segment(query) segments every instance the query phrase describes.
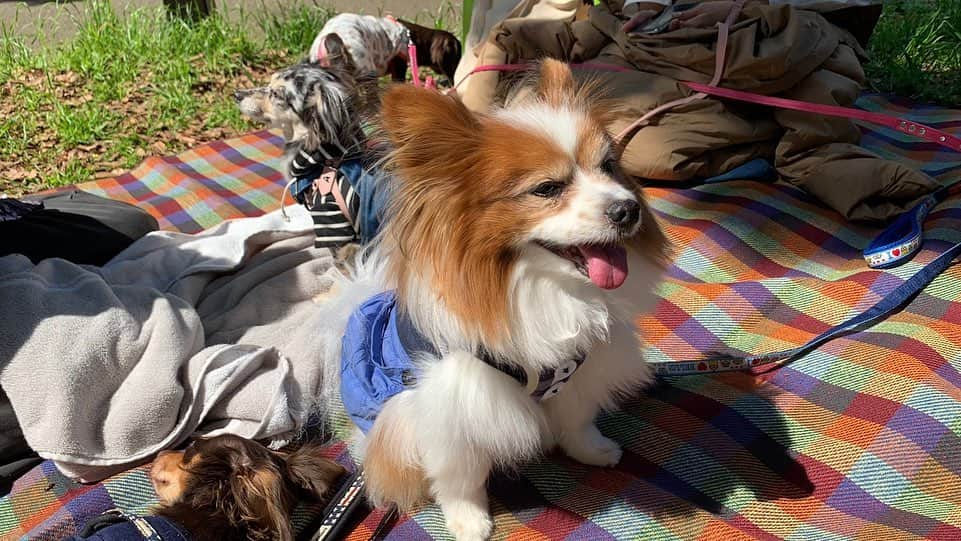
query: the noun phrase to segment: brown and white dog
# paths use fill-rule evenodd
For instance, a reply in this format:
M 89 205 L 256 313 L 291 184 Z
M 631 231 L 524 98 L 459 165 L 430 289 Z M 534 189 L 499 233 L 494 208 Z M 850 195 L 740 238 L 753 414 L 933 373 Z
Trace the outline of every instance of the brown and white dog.
M 342 402 L 364 434 L 359 436 L 369 497 L 375 504 L 408 507 L 431 498 L 441 506 L 449 529 L 461 541 L 485 540 L 492 532 L 485 482 L 494 467 L 513 467 L 556 446 L 581 463 L 604 467 L 619 463 L 621 446 L 601 433 L 594 423 L 597 415 L 652 381 L 651 371 L 643 359 L 634 321 L 653 304 L 668 245 L 636 183 L 622 173 L 618 146 L 606 129 L 611 113 L 590 89 L 576 83 L 569 67 L 559 61 L 545 60 L 529 95 L 486 115 L 474 114 L 452 96 L 399 84 L 384 95 L 382 127 L 394 150 L 388 163 L 396 177 L 389 218 L 382 233 L 322 306 L 332 325 L 318 354 L 325 360 L 325 381 L 341 383 L 330 388 L 328 399 Z M 346 344 L 354 324 L 373 312 L 371 301 L 386 295 L 394 301 L 382 305 L 390 312 L 356 350 L 366 355 L 394 324 L 398 336 L 416 334 L 423 347 L 412 353 L 411 376 L 385 397 L 374 418 L 348 403 L 359 373 Z
M 327 60 L 327 37 L 337 35 L 343 42 L 353 59 L 359 74 L 381 76 L 389 73 L 394 81 L 404 81 L 408 63 L 408 37 L 416 47 L 418 66 L 428 67 L 452 81 L 461 56 L 461 43 L 451 32 L 426 27 L 390 17 L 378 17 L 348 13 L 342 13 L 330 19 L 316 37 L 310 49 L 309 61 L 324 64 Z

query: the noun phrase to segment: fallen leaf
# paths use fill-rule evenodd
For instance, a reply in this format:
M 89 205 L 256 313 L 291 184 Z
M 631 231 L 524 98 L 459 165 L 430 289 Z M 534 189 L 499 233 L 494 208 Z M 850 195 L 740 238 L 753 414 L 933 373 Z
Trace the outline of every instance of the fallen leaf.
M 183 134 L 178 135 L 177 139 L 184 144 L 189 146 L 193 146 L 197 144 L 197 139 L 193 137 Z
M 29 170 L 19 167 L 14 167 L 4 172 L 3 175 L 6 179 L 11 181 L 32 180 L 37 178 L 38 174 L 36 170 Z
M 65 72 L 54 75 L 54 81 L 65 84 L 72 84 L 78 81 L 79 77 L 77 73 L 70 71 Z

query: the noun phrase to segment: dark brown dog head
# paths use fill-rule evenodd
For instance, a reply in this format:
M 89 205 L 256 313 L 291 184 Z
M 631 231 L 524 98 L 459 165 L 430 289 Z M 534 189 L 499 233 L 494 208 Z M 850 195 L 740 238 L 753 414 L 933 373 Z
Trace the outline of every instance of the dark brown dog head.
M 226 435 L 207 439 L 198 439 L 184 450 L 162 452 L 155 461 L 151 471 L 151 479 L 161 503 L 158 513 L 182 525 L 194 539 L 236 539 L 293 541 L 290 515 L 300 495 L 319 499 L 344 471 L 341 466 L 320 456 L 318 446 L 309 444 L 290 454 L 271 451 L 259 443 L 232 435 Z

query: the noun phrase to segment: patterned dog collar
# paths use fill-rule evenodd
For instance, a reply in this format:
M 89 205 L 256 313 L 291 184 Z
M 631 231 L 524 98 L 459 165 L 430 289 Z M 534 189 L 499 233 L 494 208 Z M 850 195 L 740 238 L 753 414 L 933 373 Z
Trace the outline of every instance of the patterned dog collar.
M 529 373 L 522 368 L 515 364 L 502 362 L 487 351 L 482 350 L 474 355 L 486 364 L 511 377 L 527 390 L 534 399 L 541 401 L 545 401 L 559 394 L 577 369 L 585 362 L 586 356 L 582 354 L 565 362 L 556 368 L 543 370 L 539 373 Z M 396 330 L 401 343 L 409 356 L 419 352 L 427 352 L 437 356 L 441 354 L 413 326 L 409 318 L 398 315 L 396 319 Z M 417 380 L 412 374 L 408 374 L 404 385 L 413 385 Z

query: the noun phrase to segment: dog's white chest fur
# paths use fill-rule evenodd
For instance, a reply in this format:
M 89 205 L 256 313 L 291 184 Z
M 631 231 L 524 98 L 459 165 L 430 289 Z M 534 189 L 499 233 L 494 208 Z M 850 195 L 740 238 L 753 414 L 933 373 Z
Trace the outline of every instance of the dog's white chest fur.
M 411 316 L 423 334 L 450 354 L 414 360 L 419 364 L 417 385 L 388 400 L 369 435 L 359 443 L 369 477 L 369 496 L 375 503 L 409 505 L 431 493 L 439 502 L 448 492 L 468 501 L 443 504 L 446 513 L 463 513 L 471 517 L 456 534 L 459 539 L 484 539 L 491 529 L 483 483 L 493 467 L 511 467 L 535 457 L 556 445 L 579 462 L 600 466 L 616 465 L 622 455 L 619 445 L 600 434 L 592 422 L 599 408 L 612 408 L 616 397 L 650 381 L 651 373 L 641 357 L 633 319 L 638 307 L 650 306 L 653 297 L 647 276 L 656 271 L 640 257 L 630 258 L 636 276 L 615 292 L 603 292 L 589 284 L 569 284 L 565 294 L 559 294 L 555 277 L 542 276 L 537 259 L 526 260 L 517 266 L 513 283 L 516 335 L 514 358 L 524 358 L 530 371 L 549 369 L 567 362 L 580 352 L 588 353 L 584 362 L 557 395 L 547 400 L 536 400 L 516 379 L 494 368 L 456 344 L 457 321 L 438 306 L 428 287 L 414 289 Z M 340 284 L 323 309 L 340 320 L 367 297 L 385 289 L 382 257 L 376 250 L 360 268 L 355 278 Z M 333 377 L 339 367 L 339 357 L 331 347 L 328 374 Z M 462 482 L 474 488 L 462 495 Z

